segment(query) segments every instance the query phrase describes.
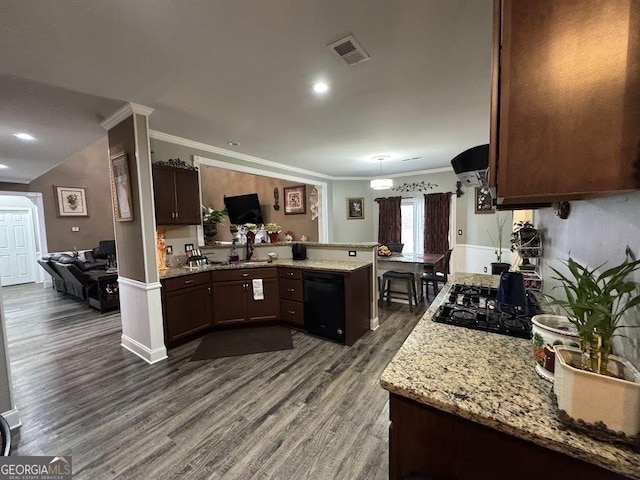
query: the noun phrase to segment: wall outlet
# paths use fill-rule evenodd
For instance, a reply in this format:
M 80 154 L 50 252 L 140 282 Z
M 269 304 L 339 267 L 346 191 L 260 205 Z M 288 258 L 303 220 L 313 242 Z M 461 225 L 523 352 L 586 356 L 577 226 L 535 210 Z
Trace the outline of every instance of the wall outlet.
M 460 236 L 461 236 L 463 232 L 462 229 L 458 229 L 457 235 L 458 234 Z
M 80 230 L 79 227 L 75 226 L 71 228 L 71 231 L 74 232 L 78 232 Z
M 348 253 L 349 256 L 352 257 L 356 257 L 357 254 L 355 250 L 349 250 Z
M 488 271 L 486 265 L 483 269 L 484 273 L 487 273 Z

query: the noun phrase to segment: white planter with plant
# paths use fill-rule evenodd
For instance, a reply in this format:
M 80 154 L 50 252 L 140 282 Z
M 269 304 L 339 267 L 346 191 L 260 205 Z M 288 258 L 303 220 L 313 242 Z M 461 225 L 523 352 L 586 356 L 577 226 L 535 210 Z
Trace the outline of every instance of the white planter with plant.
M 636 405 L 636 415 L 640 404 L 640 378 L 634 368 L 623 360 L 612 356 L 612 341 L 622 324 L 623 315 L 640 304 L 640 296 L 635 283 L 628 278 L 640 268 L 640 263 L 627 246 L 625 259 L 621 264 L 597 273 L 604 265 L 591 269 L 581 265 L 570 257 L 564 264 L 569 268 L 566 275 L 552 268 L 557 275 L 554 279 L 561 282 L 566 299 L 560 299 L 549 296 L 553 304 L 558 305 L 566 311 L 569 320 L 575 325 L 579 338 L 580 348 L 577 352 L 560 345 L 556 347 L 554 391 L 558 398 L 558 404 L 573 420 L 582 420 L 590 424 L 601 422 L 610 430 L 626 432 L 611 418 L 617 418 L 631 406 Z M 597 383 L 598 400 L 581 399 L 576 402 L 575 397 L 594 395 L 588 391 Z M 587 419 L 581 405 L 586 403 L 597 406 L 597 413 L 589 414 Z M 615 394 L 621 385 L 626 385 L 625 395 Z

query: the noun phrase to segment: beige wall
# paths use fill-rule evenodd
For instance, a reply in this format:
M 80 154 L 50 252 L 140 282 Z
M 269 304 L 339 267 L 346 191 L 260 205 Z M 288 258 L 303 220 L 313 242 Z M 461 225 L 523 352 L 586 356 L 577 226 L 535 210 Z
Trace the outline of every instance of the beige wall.
M 300 183 L 207 166 L 201 165 L 200 171 L 201 179 L 203 204 L 218 210 L 224 209 L 224 196 L 232 196 L 253 193 L 258 194 L 265 223 L 274 222 L 282 226 L 281 240 L 284 238 L 284 231 L 291 230 L 294 234 L 294 239 L 299 239 L 302 234 L 307 235 L 309 241 L 318 241 L 318 219 L 311 220 L 311 214 L 309 200 L 313 185 L 306 185 L 306 214 L 290 215 L 284 215 L 284 187 L 300 185 Z M 228 241 L 232 239 L 229 229 L 229 220 L 226 216 L 224 225 L 219 226 L 216 239 L 222 241 Z M 280 200 L 280 210 L 274 210 L 274 190 L 277 186 L 279 190 Z
M 27 185 L 11 184 L 0 184 L 0 189 L 19 191 L 42 192 L 43 198 L 48 251 L 67 251 L 76 247 L 80 250 L 87 250 L 97 246 L 100 240 L 114 239 L 112 206 L 111 205 L 108 163 L 108 145 L 106 136 L 79 151 L 54 168 L 50 170 Z M 86 187 L 88 217 L 58 217 L 56 201 L 53 186 Z M 72 232 L 72 227 L 79 227 L 79 232 Z

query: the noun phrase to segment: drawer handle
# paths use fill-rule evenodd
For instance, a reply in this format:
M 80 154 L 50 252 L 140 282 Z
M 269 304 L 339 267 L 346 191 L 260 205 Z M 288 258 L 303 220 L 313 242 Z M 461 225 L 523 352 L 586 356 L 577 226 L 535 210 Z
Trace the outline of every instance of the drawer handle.
M 293 315 L 293 314 L 297 313 L 293 310 L 289 310 L 288 313 Z
M 188 280 L 183 283 L 186 285 L 191 284 L 195 282 L 194 280 Z
M 295 292 L 295 289 L 291 288 L 288 288 L 288 292 Z
M 287 272 L 287 275 L 292 276 L 294 276 L 294 273 L 292 272 Z
M 249 275 L 249 273 L 243 273 L 242 276 L 244 277 L 248 277 Z

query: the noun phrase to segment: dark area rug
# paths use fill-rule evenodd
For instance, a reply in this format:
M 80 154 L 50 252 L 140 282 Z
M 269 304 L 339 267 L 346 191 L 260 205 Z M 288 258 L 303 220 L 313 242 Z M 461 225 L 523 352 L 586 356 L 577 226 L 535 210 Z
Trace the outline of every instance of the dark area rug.
M 218 331 L 207 334 L 202 340 L 199 346 L 192 356 L 191 361 L 219 358 L 290 349 L 294 349 L 290 329 L 280 326 L 265 326 L 261 327 L 242 328 Z

